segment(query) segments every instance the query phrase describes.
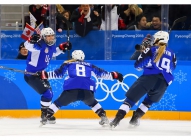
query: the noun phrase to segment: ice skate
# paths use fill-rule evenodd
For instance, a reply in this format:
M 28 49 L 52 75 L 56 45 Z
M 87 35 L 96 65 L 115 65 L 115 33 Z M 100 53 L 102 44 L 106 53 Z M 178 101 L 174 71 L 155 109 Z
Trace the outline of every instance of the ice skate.
M 41 117 L 40 123 L 41 123 L 40 127 L 46 124 L 47 122 L 46 113 L 44 112 L 42 112 Z
M 100 125 L 104 126 L 108 126 L 109 125 L 109 121 L 105 114 L 102 116 L 101 115 L 101 120 L 99 122 Z
M 51 117 L 47 119 L 49 124 L 55 124 L 56 122 L 56 118 L 53 116 L 51 116 Z
M 111 129 L 115 128 L 119 123 L 121 121 L 120 117 L 116 116 L 114 120 L 109 123 L 111 124 L 109 124 Z
M 140 124 L 140 118 L 137 112 L 135 112 L 134 110 L 133 115 L 129 123 L 131 126 L 139 126 Z
M 41 125 L 46 125 L 47 123 L 47 118 L 45 117 L 43 118 L 42 118 L 40 122 L 41 122 Z
M 48 123 L 51 124 L 55 124 L 56 122 L 56 118 L 53 116 L 49 117 L 51 118 L 47 118 L 46 117 L 46 113 L 44 112 L 42 112 L 41 117 L 41 122 L 40 120 L 41 124 L 43 121 L 44 125 Z M 46 123 L 45 121 L 45 117 L 46 119 Z
M 41 119 L 40 123 L 41 123 L 39 127 L 43 127 L 42 126 L 47 124 L 47 120 L 46 116 L 42 113 L 41 115 Z

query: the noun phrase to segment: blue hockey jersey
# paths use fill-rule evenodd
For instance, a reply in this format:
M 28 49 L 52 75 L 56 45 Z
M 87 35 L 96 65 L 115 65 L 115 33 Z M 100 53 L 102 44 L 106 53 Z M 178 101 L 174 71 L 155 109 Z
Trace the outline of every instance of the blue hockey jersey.
M 159 74 L 161 73 L 164 77 L 166 81 L 169 85 L 171 84 L 174 78 L 172 74 L 172 72 L 176 67 L 177 62 L 175 54 L 168 48 L 167 47 L 164 53 L 160 59 L 157 63 L 154 62 L 156 51 L 157 53 L 158 47 L 156 46 L 154 46 L 150 48 L 146 48 L 140 55 L 136 61 L 134 65 L 137 70 L 144 70 L 143 75 Z
M 59 68 L 53 71 L 49 72 L 48 73 L 48 79 L 54 79 L 63 78 L 64 74 L 68 73 L 68 79 L 65 80 L 63 85 L 63 89 L 65 90 L 78 89 L 83 89 L 90 90 L 95 92 L 95 89 L 96 85 L 94 80 L 90 78 L 94 75 L 98 78 L 101 78 L 107 80 L 113 80 L 113 78 L 110 72 L 108 72 L 89 63 L 82 61 L 75 61 L 77 62 L 66 63 L 62 64 Z
M 47 68 L 49 64 L 50 60 L 51 62 L 52 57 L 54 57 L 62 53 L 62 52 L 57 46 L 57 49 L 55 45 L 49 46 L 43 41 L 45 40 L 40 40 L 39 42 L 35 44 L 30 44 L 27 40 L 24 45 L 25 45 L 26 49 L 30 50 L 29 51 L 29 54 L 26 61 L 27 65 L 26 70 L 28 72 L 34 72 L 41 71 Z

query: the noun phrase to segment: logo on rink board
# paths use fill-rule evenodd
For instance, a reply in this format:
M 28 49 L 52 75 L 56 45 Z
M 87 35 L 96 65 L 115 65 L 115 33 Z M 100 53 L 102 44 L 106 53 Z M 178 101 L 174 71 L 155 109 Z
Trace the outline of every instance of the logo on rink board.
M 93 77 L 95 78 L 96 82 L 96 89 L 100 87 L 106 94 L 106 96 L 100 99 L 99 97 L 99 99 L 95 98 L 99 101 L 104 101 L 108 98 L 109 94 L 113 99 L 114 100 L 118 102 L 120 102 L 124 101 L 125 98 L 124 96 L 124 99 L 119 99 L 114 96 L 114 93 L 121 87 L 123 89 L 124 93 L 128 91 L 127 90 L 131 87 L 126 84 L 127 83 L 117 81 L 116 83 L 111 86 L 111 88 L 109 88 L 107 84 L 103 83 L 103 79 L 98 80 L 94 75 Z M 134 78 L 138 79 L 138 76 L 134 74 L 127 74 L 123 77 L 124 79 L 124 80 L 129 77 L 136 77 Z

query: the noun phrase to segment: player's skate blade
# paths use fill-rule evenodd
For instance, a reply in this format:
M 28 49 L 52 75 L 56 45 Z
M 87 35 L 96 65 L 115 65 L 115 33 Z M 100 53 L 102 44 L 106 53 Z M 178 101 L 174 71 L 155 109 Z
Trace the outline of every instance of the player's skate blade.
M 55 124 L 56 122 L 56 118 L 53 116 L 51 116 L 48 120 L 47 122 L 50 124 Z
M 40 122 L 41 123 L 39 127 L 43 127 L 42 126 L 47 124 L 47 118 L 43 118 Z
M 133 115 L 129 123 L 129 127 L 136 127 L 140 125 L 140 119 L 138 113 L 137 114 L 134 110 Z
M 100 122 L 99 123 L 102 127 L 106 127 L 109 126 L 109 121 L 107 117 L 106 116 L 102 116 Z
M 129 123 L 128 128 L 133 128 L 131 129 L 136 128 L 140 125 L 136 125 L 130 124 Z
M 116 117 L 113 121 L 109 123 L 110 127 L 110 129 L 114 129 L 117 125 L 118 126 L 121 119 L 118 117 Z

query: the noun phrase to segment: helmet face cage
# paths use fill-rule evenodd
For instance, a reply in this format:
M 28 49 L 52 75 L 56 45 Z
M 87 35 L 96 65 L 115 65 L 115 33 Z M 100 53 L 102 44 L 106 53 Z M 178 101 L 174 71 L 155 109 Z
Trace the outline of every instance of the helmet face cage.
M 162 31 L 157 31 L 159 32 L 155 33 L 153 37 L 154 37 L 154 44 L 157 40 L 160 44 L 160 42 L 164 43 L 168 43 L 169 37 L 169 36 L 168 32 Z
M 41 31 L 41 35 L 42 39 L 44 39 L 45 43 L 49 46 L 53 46 L 51 45 L 55 44 L 56 40 L 55 38 L 55 34 L 53 30 L 50 28 L 43 28 Z M 49 35 L 54 35 L 54 39 L 49 41 L 46 39 L 47 38 L 45 37 Z
M 74 50 L 72 53 L 72 58 L 74 59 L 83 61 L 85 59 L 85 55 L 83 51 L 81 50 Z

